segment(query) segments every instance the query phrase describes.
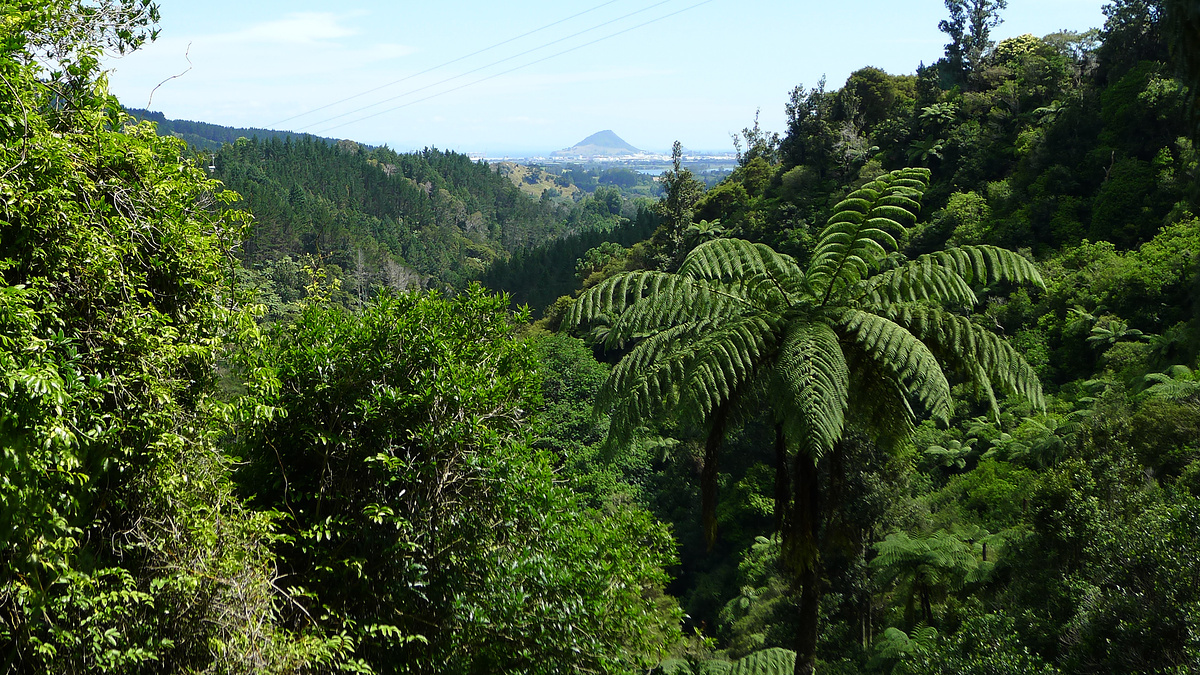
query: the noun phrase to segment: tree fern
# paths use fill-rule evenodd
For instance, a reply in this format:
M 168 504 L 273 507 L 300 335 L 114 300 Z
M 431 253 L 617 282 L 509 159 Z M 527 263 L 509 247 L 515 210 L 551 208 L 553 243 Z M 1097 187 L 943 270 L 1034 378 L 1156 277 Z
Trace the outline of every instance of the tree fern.
M 1195 372 L 1183 365 L 1174 365 L 1165 373 L 1151 373 L 1144 376 L 1144 381 L 1150 385 L 1145 391 L 1147 395 L 1172 401 L 1196 403 L 1200 400 L 1200 372 Z
M 997 282 L 1043 284 L 1035 266 L 1020 255 L 991 246 L 969 246 L 924 255 L 883 271 L 884 262 L 896 255 L 897 235 L 916 221 L 930 172 L 923 169 L 896 170 L 854 191 L 836 206 L 805 270 L 793 259 L 759 243 L 719 238 L 697 246 L 685 257 L 677 273 L 630 272 L 612 277 L 584 292 L 568 313 L 564 326 L 603 323 L 609 345 L 633 343 L 632 349 L 612 371 L 598 398 L 597 409 L 611 409 L 610 443 L 624 441 L 643 422 L 668 414 L 706 434 L 701 486 L 704 528 L 710 546 L 715 535 L 716 468 L 721 438 L 739 410 L 761 400 L 777 425 L 776 512 L 782 533 L 785 564 L 807 585 L 819 584 L 816 461 L 836 450 L 849 423 L 873 432 L 881 440 L 893 441 L 911 432 L 920 412 L 945 420 L 951 413 L 950 389 L 943 365 L 975 384 L 996 410 L 994 388 L 1021 395 L 1042 407 L 1042 391 L 1032 368 L 1001 338 L 954 311 L 975 306 L 977 287 Z M 802 610 L 815 626 L 819 592 L 801 595 Z M 806 644 L 802 662 L 812 665 L 814 645 Z

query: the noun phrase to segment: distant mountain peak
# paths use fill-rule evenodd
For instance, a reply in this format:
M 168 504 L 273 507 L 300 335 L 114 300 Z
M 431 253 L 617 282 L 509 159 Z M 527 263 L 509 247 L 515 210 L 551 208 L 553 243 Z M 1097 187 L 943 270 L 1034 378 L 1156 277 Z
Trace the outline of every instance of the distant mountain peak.
M 554 155 L 574 156 L 615 155 L 640 154 L 642 151 L 623 140 L 611 130 L 603 130 L 587 137 L 572 147 L 555 152 Z

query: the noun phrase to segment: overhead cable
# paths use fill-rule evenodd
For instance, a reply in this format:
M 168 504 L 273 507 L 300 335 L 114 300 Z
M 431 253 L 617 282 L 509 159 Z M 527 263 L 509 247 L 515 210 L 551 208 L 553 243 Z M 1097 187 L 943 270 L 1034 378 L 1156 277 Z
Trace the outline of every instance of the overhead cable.
M 339 100 L 298 114 L 270 124 L 269 128 L 292 120 L 309 115 L 366 95 L 395 85 L 459 62 L 502 46 L 595 11 L 621 0 L 609 0 L 591 8 L 556 21 L 457 58 L 439 64 L 419 72 L 358 93 Z
M 388 113 L 481 83 L 566 54 L 643 27 L 710 3 L 715 0 L 703 0 L 703 1 L 676 11 L 576 46 L 562 51 L 486 77 L 397 106 L 317 131 L 318 135 Z
M 656 8 L 675 0 L 661 0 L 654 4 L 566 36 L 489 63 L 459 74 L 355 109 L 338 114 L 316 122 L 308 123 L 295 129 L 298 131 L 314 127 L 388 103 L 444 84 L 546 48 L 553 45 L 560 43 Z

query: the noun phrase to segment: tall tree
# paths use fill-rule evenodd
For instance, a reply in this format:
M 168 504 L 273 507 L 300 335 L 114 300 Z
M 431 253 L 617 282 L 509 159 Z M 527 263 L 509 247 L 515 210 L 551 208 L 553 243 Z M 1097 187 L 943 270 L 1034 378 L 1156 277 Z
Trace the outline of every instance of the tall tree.
M 946 45 L 946 56 L 950 70 L 959 83 L 965 83 L 967 75 L 976 70 L 990 45 L 990 30 L 1001 23 L 1000 12 L 1007 8 L 1007 0 L 945 0 L 945 4 L 950 16 L 939 23 L 939 29 L 951 38 L 951 42 Z
M 897 244 L 894 236 L 916 220 L 930 173 L 919 168 L 891 172 L 855 191 L 837 205 L 806 269 L 766 245 L 722 238 L 697 246 L 674 274 L 644 270 L 615 276 L 584 293 L 568 315 L 569 323 L 608 322 L 608 343 L 637 342 L 612 372 L 597 402 L 614 410 L 611 434 L 616 441 L 629 436 L 646 420 L 671 413 L 707 430 L 702 486 L 707 536 L 715 536 L 716 465 L 722 438 L 740 411 L 768 409 L 776 422 L 777 452 L 775 506 L 786 562 L 801 592 L 796 673 L 814 672 L 821 587 L 819 461 L 837 451 L 848 422 L 886 440 L 908 434 L 920 409 L 945 420 L 953 405 L 943 363 L 979 388 L 995 406 L 994 383 L 1041 406 L 1041 387 L 1032 369 L 1008 343 L 948 307 L 970 307 L 978 301 L 971 284 L 1002 281 L 1042 284 L 1034 265 L 1010 251 L 990 246 L 969 246 L 931 254 L 885 269 Z
M 680 141 L 675 141 L 672 150 L 672 169 L 663 173 L 662 181 L 665 195 L 655 206 L 655 211 L 662 221 L 651 239 L 660 254 L 662 267 L 670 269 L 676 267 L 684 251 L 684 234 L 693 221 L 695 208 L 703 193 L 703 183 L 696 179 L 690 170 L 682 166 L 682 147 Z

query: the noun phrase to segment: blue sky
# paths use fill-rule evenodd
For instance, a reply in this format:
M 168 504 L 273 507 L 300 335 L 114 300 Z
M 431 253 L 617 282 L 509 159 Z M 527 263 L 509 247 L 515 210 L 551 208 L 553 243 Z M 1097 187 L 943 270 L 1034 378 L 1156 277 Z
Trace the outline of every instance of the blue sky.
M 676 139 L 691 149 L 730 150 L 729 135 L 750 124 L 760 107 L 762 127 L 782 131 L 787 94 L 797 85 L 813 86 L 823 75 L 834 89 L 854 70 L 871 64 L 893 73 L 912 73 L 920 62 L 930 63 L 940 58 L 947 38 L 936 29 L 945 12 L 942 0 L 843 0 L 836 2 L 761 0 L 590 0 L 568 3 L 530 0 L 514 3 L 481 2 L 311 1 L 160 0 L 162 33 L 158 41 L 134 55 L 107 60 L 111 87 L 126 106 L 158 109 L 170 117 L 238 126 L 294 129 L 406 150 L 428 146 L 498 155 L 565 148 L 594 132 L 608 128 L 639 148 L 663 151 Z M 994 38 L 1102 26 L 1102 0 L 1011 0 Z M 434 67 L 556 22 L 560 23 L 440 68 Z M 316 112 L 309 111 L 403 78 L 402 82 Z M 158 83 L 190 67 L 190 71 L 153 89 Z M 344 114 L 392 98 L 358 113 Z

